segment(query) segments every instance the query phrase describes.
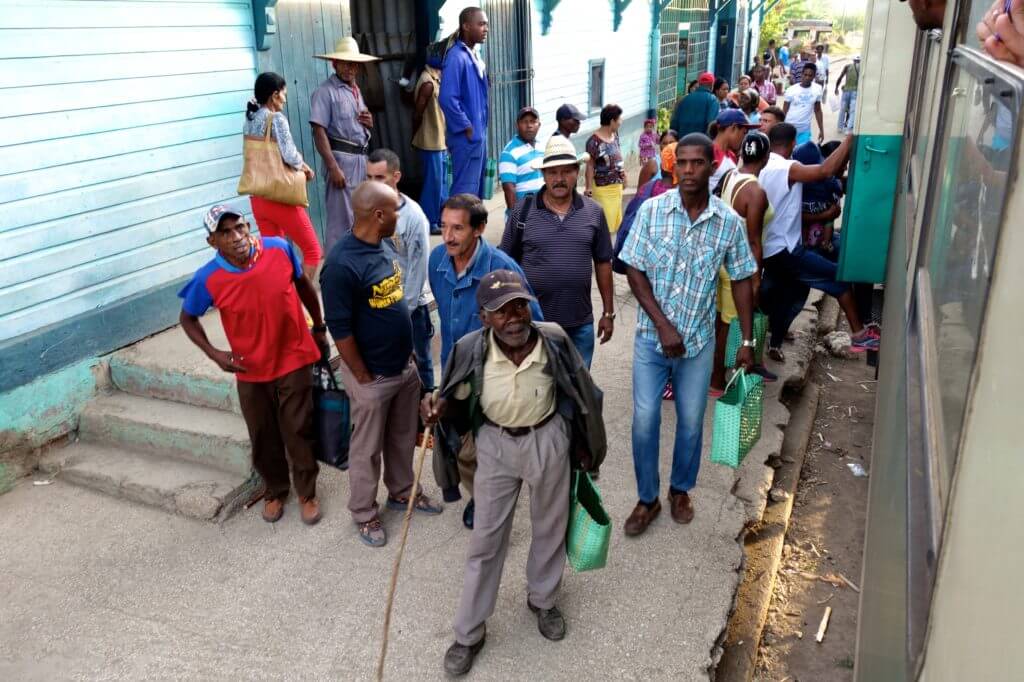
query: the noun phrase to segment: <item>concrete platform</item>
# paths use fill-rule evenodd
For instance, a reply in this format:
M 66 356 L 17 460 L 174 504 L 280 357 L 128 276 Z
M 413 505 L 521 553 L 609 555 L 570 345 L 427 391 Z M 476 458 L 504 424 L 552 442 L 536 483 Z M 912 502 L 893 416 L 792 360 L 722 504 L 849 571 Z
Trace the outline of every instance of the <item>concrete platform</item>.
M 80 416 L 79 437 L 84 442 L 110 445 L 118 449 L 177 458 L 229 472 L 247 475 L 251 468 L 251 448 L 247 429 L 241 417 L 232 413 L 117 392 L 99 396 L 88 404 Z
M 234 377 L 222 371 L 189 341 L 180 327 L 175 327 L 111 355 L 109 362 L 112 382 L 122 391 L 135 395 L 157 398 L 198 406 L 240 413 Z M 216 309 L 202 317 L 202 323 L 211 342 L 219 348 L 229 348 Z
M 204 523 L 57 481 L 44 487 L 25 481 L 0 499 L 0 530 L 6 551 L 0 553 L 0 581 L 9 588 L 0 611 L 0 679 L 250 679 L 371 680 L 380 643 L 384 604 L 402 514 L 381 512 L 392 542 L 378 551 L 359 544 L 347 511 L 348 477 L 324 467 L 318 482 L 325 520 L 311 529 L 302 525 L 293 499 L 279 524 L 265 524 L 256 508 L 219 524 Z M 618 316 L 615 338 L 596 349 L 593 375 L 603 389 L 610 450 L 599 483 L 614 524 L 608 567 L 597 572 L 565 575 L 558 603 L 568 619 L 568 637 L 558 644 L 542 639 L 525 604 L 525 562 L 529 541 L 528 499 L 521 500 L 496 611 L 488 624 L 488 639 L 469 680 L 708 680 L 739 584 L 742 554 L 738 541 L 750 519 L 762 509 L 772 470 L 763 463 L 778 447 L 788 412 L 777 400 L 783 381 L 769 386 L 763 437 L 738 471 L 708 462 L 711 410 L 706 415 L 705 457 L 693 496 L 697 516 L 690 526 L 678 526 L 665 512 L 641 538 L 625 538 L 620 527 L 637 500 L 630 447 L 632 349 L 636 307 L 623 278 L 616 277 Z M 462 502 L 437 517 L 414 517 L 396 598 L 385 679 L 443 680 L 441 662 L 461 589 L 462 570 L 469 534 L 461 525 Z M 661 472 L 667 488 L 674 420 L 671 404 L 663 409 Z M 796 382 L 800 369 L 790 343 L 792 366 L 774 369 Z M 427 493 L 439 494 L 428 473 Z
M 147 505 L 195 519 L 208 521 L 229 515 L 247 500 L 254 490 L 255 482 L 248 476 L 174 458 L 116 449 L 109 446 L 78 442 L 46 454 L 39 467 L 45 473 L 58 474 L 62 481 L 86 487 L 120 499 Z

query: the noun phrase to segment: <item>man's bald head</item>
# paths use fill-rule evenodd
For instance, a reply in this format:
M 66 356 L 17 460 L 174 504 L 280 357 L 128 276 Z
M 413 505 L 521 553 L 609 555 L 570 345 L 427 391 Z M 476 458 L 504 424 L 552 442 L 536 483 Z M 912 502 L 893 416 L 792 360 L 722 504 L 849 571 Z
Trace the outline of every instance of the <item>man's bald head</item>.
M 398 193 L 386 184 L 376 181 L 364 181 L 352 193 L 352 202 L 354 217 L 353 233 L 361 240 L 375 243 L 394 234 L 396 226 L 400 201 Z

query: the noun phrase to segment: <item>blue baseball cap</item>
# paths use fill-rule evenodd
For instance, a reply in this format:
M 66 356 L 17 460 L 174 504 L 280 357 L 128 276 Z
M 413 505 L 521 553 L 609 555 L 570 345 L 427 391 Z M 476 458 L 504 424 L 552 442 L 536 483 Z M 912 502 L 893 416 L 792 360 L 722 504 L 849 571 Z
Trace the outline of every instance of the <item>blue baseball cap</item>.
M 725 109 L 716 117 L 716 123 L 720 129 L 735 126 L 739 126 L 751 129 L 759 128 L 759 124 L 750 122 L 746 115 L 740 109 Z
M 231 216 L 237 218 L 241 218 L 240 214 L 224 205 L 215 205 L 208 210 L 204 217 L 204 225 L 210 234 L 216 232 L 220 222 L 224 217 Z

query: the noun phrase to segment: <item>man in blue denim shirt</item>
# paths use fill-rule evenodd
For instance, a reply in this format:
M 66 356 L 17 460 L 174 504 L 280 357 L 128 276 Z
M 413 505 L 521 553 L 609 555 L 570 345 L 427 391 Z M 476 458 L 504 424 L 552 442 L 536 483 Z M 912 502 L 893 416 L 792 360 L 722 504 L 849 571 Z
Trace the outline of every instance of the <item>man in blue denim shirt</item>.
M 519 265 L 507 254 L 491 246 L 482 236 L 487 224 L 488 211 L 477 197 L 470 194 L 459 194 L 450 197 L 443 206 L 440 220 L 443 242 L 431 252 L 428 264 L 428 278 L 436 303 L 441 326 L 441 364 L 444 369 L 454 344 L 465 335 L 483 327 L 476 295 L 480 281 L 488 273 L 497 270 L 513 270 L 526 281 L 526 277 Z M 473 476 L 475 469 L 475 448 L 470 438 L 458 455 L 460 478 L 472 498 Z M 463 516 L 464 525 L 472 529 L 474 504 L 471 498 Z M 530 304 L 532 320 L 543 321 L 543 314 L 535 299 Z
M 754 306 L 751 279 L 757 269 L 741 220 L 723 201 L 709 194 L 708 183 L 715 165 L 712 140 L 698 132 L 684 136 L 677 144 L 675 174 L 679 181 L 679 192 L 667 192 L 642 204 L 619 257 L 627 266 L 627 280 L 640 306 L 634 348 L 632 446 L 639 501 L 625 524 L 625 533 L 632 536 L 643 533 L 659 512 L 659 442 L 662 391 L 667 379 L 672 379 L 677 420 L 669 494 L 671 516 L 678 523 L 690 523 L 694 514 L 688 491 L 695 485 L 701 459 L 703 422 L 714 352 L 715 308 L 718 272 L 724 266 L 729 275 L 743 337 L 736 364 L 749 370 L 753 365 L 752 311 Z

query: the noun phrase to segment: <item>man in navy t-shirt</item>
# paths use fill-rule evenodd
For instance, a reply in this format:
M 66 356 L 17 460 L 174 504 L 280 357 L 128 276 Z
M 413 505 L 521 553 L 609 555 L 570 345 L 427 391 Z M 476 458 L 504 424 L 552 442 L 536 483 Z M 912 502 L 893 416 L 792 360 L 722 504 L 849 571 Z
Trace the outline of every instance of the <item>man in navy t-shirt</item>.
M 429 514 L 439 514 L 443 509 L 418 490 L 413 490 L 412 456 L 416 438 L 420 381 L 412 356 L 412 323 L 405 296 L 419 294 L 402 291 L 402 273 L 397 252 L 385 239 L 395 234 L 400 204 L 399 194 L 382 182 L 366 181 L 352 195 L 355 218 L 353 229 L 330 250 L 320 277 L 326 321 L 342 357 L 340 369 L 350 399 L 353 428 L 350 445 L 350 492 L 349 507 L 363 543 L 373 547 L 386 545 L 386 534 L 378 516 L 377 489 L 383 454 L 384 480 L 389 492 L 387 507 L 404 511 L 410 495 L 415 496 L 415 510 Z

